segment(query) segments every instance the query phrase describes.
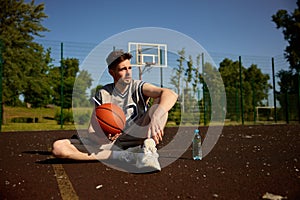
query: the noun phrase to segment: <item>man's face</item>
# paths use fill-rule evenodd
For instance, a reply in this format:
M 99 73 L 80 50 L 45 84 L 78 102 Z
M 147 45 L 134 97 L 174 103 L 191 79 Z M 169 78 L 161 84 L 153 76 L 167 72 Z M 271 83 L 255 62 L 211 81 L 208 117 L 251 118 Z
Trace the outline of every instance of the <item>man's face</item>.
M 122 84 L 129 84 L 131 82 L 132 78 L 132 67 L 130 63 L 130 59 L 129 61 L 128 59 L 121 62 L 117 65 L 116 69 L 111 72 L 112 77 L 113 75 L 114 81 L 115 83 Z

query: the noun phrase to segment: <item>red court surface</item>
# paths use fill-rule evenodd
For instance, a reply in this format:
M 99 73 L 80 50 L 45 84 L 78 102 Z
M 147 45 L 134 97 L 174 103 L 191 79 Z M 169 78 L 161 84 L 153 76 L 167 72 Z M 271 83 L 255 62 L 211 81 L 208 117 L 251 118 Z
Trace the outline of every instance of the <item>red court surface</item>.
M 75 162 L 56 159 L 52 157 L 49 148 L 54 140 L 72 136 L 77 131 L 57 131 L 0 133 L 0 199 L 123 199 L 201 199 L 205 200 L 212 199 L 262 199 L 266 193 L 277 195 L 291 199 L 300 199 L 300 125 L 267 125 L 265 126 L 228 126 L 223 128 L 222 134 L 212 151 L 201 161 L 192 161 L 190 147 L 178 160 L 163 168 L 161 172 L 144 174 L 134 174 L 116 170 L 100 162 Z M 162 146 L 172 139 L 178 128 L 166 128 L 165 133 L 164 143 L 160 144 Z M 207 131 L 207 127 L 201 127 L 202 134 Z M 184 131 L 193 131 L 193 128 L 185 128 Z

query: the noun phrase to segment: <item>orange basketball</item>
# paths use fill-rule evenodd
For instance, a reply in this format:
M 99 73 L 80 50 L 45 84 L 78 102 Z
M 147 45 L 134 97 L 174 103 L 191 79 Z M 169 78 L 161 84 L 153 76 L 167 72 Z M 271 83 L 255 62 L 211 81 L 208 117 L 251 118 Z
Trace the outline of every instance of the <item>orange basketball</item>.
M 104 132 L 107 135 L 111 134 L 112 136 L 116 134 L 118 134 L 122 132 L 125 126 L 126 121 L 126 117 L 122 109 L 118 106 L 114 104 L 110 103 L 106 103 L 96 107 L 95 111 L 96 115 L 96 119 Z

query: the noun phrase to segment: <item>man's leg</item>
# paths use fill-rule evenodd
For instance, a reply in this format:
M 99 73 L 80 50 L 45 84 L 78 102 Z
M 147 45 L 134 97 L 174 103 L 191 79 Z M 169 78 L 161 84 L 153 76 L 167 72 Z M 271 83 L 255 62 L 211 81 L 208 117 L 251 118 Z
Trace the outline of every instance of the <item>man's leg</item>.
M 62 158 L 78 160 L 103 160 L 108 159 L 111 155 L 111 150 L 98 150 L 100 151 L 95 154 L 96 153 L 88 153 L 88 152 L 81 149 L 81 151 L 70 141 L 73 139 L 61 139 L 63 140 L 58 140 L 53 143 L 53 148 L 52 152 L 54 156 L 58 158 Z
M 132 148 L 127 151 L 121 149 L 112 142 L 110 143 L 106 143 L 100 144 L 94 141 L 90 138 L 82 137 L 84 138 L 79 139 L 79 137 L 75 135 L 76 137 L 73 136 L 71 139 L 66 139 L 58 140 L 53 143 L 53 148 L 52 152 L 55 157 L 59 158 L 63 158 L 77 160 L 106 160 L 110 159 L 119 160 L 124 160 L 129 162 L 130 158 L 135 160 L 135 157 L 131 154 L 138 153 L 142 152 L 137 149 Z
M 71 159 L 76 160 L 108 160 L 110 159 L 133 164 L 138 168 L 145 168 L 149 170 L 149 171 L 160 170 L 160 165 L 158 161 L 158 155 L 156 151 L 155 142 L 151 139 L 145 140 L 143 148 L 139 147 L 133 147 L 126 150 L 122 150 L 118 148 L 113 146 L 113 144 L 102 145 L 99 150 L 92 153 L 88 153 L 84 148 L 83 144 L 76 144 L 76 139 L 62 139 L 64 140 L 59 140 L 53 143 L 53 155 L 59 158 Z M 152 140 L 150 144 L 148 140 Z
M 149 127 L 148 125 L 150 121 L 149 114 L 150 113 L 146 113 L 143 118 L 140 119 L 137 123 L 126 130 L 125 134 L 121 135 L 115 142 L 114 144 L 122 149 L 127 149 L 130 151 L 135 148 L 139 148 L 141 153 L 137 154 L 136 165 L 137 168 L 143 168 L 143 170 L 149 171 L 160 171 L 161 169 L 158 159 L 159 157 L 157 150 L 155 141 L 151 138 L 147 138 Z M 168 113 L 166 113 L 161 119 L 162 127 L 165 127 L 166 121 L 167 123 Z
M 144 140 L 147 139 L 148 132 L 149 130 L 149 125 L 150 121 L 149 115 L 148 111 L 145 115 L 134 124 L 126 130 L 125 131 L 121 136 L 119 136 L 115 142 L 115 145 L 121 148 L 122 149 L 126 149 L 130 147 L 132 147 L 139 146 L 144 144 Z M 166 113 L 161 119 L 161 127 L 165 127 L 168 117 L 168 113 Z

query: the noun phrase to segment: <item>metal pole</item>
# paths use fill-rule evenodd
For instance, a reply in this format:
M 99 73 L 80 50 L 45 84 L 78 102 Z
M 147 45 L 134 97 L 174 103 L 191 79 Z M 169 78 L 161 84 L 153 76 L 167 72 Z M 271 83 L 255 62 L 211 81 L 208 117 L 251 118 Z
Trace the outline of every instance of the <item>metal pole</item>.
M 300 71 L 298 68 L 297 72 L 298 76 L 298 120 L 300 123 Z
M 63 92 L 64 86 L 63 75 L 64 71 L 63 67 L 64 69 L 63 56 L 63 43 L 61 43 L 61 99 L 60 97 L 61 101 L 61 112 L 60 119 L 61 129 L 63 129 L 63 115 L 64 99 L 64 95 L 63 97 L 64 93 Z
M 162 59 L 161 54 L 162 56 L 162 51 L 160 48 L 160 66 L 161 64 L 160 69 L 161 83 L 161 88 L 163 88 L 163 72 L 162 63 Z
M 252 98 L 253 112 L 254 123 L 256 123 L 256 97 L 255 99 L 256 95 L 254 85 L 254 81 L 252 78 L 251 82 L 252 90 L 252 96 L 253 94 Z
M 204 119 L 204 125 L 207 125 L 207 113 L 206 98 L 206 85 L 204 82 L 203 87 L 203 105 Z
M 197 89 L 197 98 L 198 96 L 197 100 L 199 113 L 199 126 L 201 123 L 201 109 L 200 96 L 200 89 Z
M 272 70 L 273 86 L 273 90 L 274 106 L 274 119 L 276 124 L 277 122 L 277 113 L 276 98 L 276 93 L 275 78 L 275 72 L 274 67 L 275 69 L 274 63 L 274 59 L 272 56 Z
M 137 67 L 139 68 L 139 80 L 142 80 L 142 66 Z
M 286 109 L 285 113 L 286 117 L 286 123 L 289 124 L 289 101 L 288 90 L 286 90 L 285 93 L 285 97 Z
M 242 69 L 241 56 L 239 56 L 239 63 L 240 79 L 240 93 L 241 97 L 240 95 L 241 107 L 241 113 L 242 121 L 242 125 L 244 125 L 244 108 L 243 99 L 243 95 L 242 80 Z
M 2 131 L 3 115 L 3 101 L 2 97 L 3 93 L 2 82 L 3 66 L 3 62 L 2 53 L 3 49 L 2 42 L 0 39 L 0 132 Z
M 240 121 L 240 117 L 239 102 L 239 95 L 238 91 L 239 91 L 238 87 L 238 83 L 236 79 L 235 84 L 235 118 L 236 122 Z
M 204 53 L 201 54 L 202 58 L 202 67 L 203 83 L 203 104 L 204 120 L 204 125 L 207 125 L 207 118 L 206 113 L 207 115 L 206 110 L 206 85 L 204 79 Z

